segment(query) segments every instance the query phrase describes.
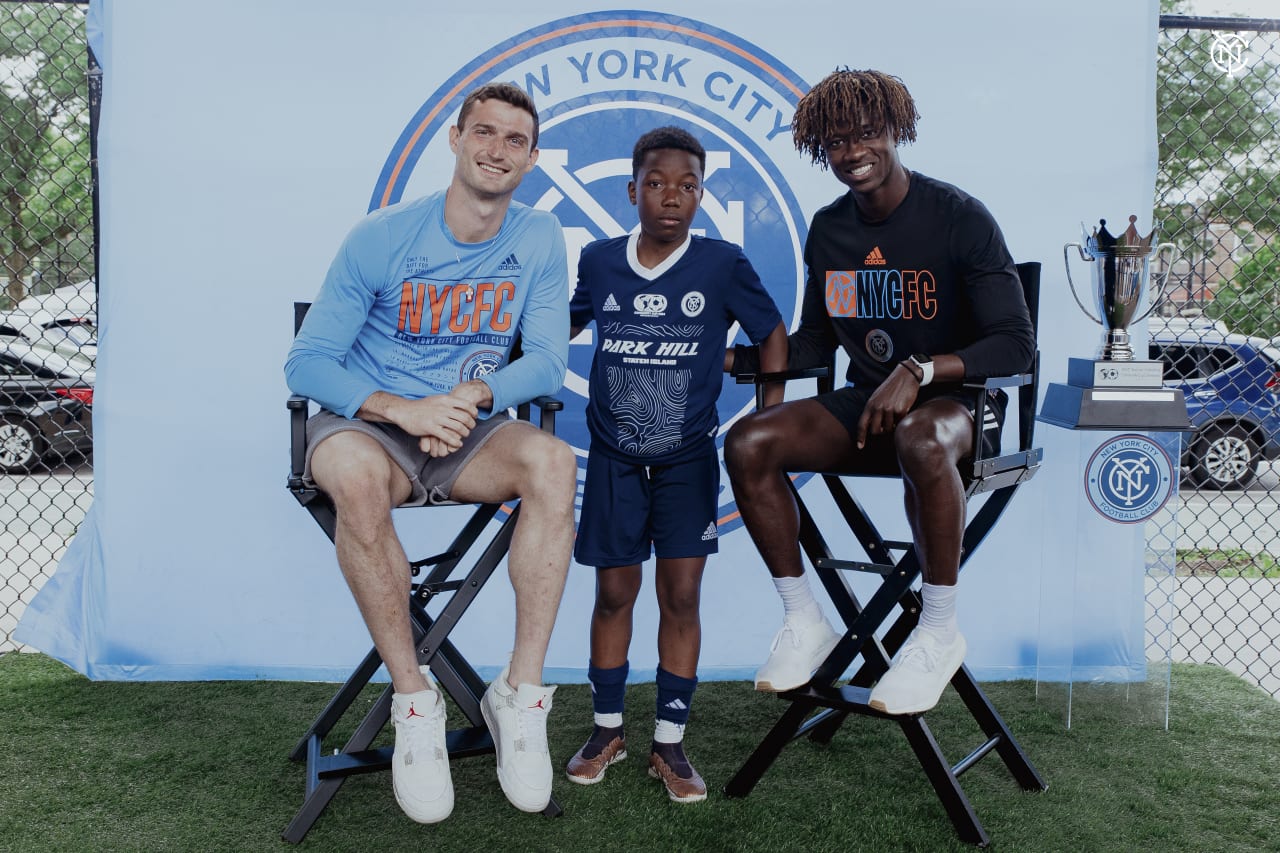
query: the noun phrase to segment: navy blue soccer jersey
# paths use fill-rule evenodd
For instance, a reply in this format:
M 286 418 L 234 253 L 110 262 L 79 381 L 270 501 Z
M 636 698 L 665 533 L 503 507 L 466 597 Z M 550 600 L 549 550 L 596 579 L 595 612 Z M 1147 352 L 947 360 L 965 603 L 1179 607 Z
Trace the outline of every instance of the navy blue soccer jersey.
M 693 237 L 652 271 L 641 266 L 636 255 L 637 234 L 592 242 L 580 254 L 578 282 L 570 307 L 571 324 L 577 328 L 595 319 L 598 339 L 591 370 L 587 419 L 593 450 L 645 464 L 672 464 L 709 448 L 719 426 L 716 402 L 720 392 L 728 330 L 736 320 L 753 343 L 760 343 L 782 322 L 780 313 L 739 246 L 713 238 Z

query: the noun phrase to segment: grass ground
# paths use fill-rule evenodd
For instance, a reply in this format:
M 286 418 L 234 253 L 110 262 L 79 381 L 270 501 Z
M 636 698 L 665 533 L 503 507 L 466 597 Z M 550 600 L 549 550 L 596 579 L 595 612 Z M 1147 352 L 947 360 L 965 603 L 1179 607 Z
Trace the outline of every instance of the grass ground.
M 638 685 L 628 693 L 629 720 L 635 720 L 632 757 L 610 769 L 606 782 L 586 788 L 565 782 L 558 770 L 590 731 L 590 698 L 586 686 L 564 686 L 556 693 L 550 740 L 563 816 L 554 820 L 520 813 L 506 803 L 496 783 L 491 755 L 454 762 L 457 804 L 452 818 L 436 827 L 417 826 L 398 812 L 386 773 L 351 777 L 300 847 L 304 850 L 445 851 L 531 850 L 746 851 L 964 850 L 895 726 L 879 720 L 851 718 L 828 747 L 801 740 L 791 745 L 748 798 L 729 800 L 719 790 L 782 710 L 782 702 L 735 682 L 701 684 L 687 739 L 688 750 L 712 790 L 704 804 L 674 805 L 644 773 L 654 686 Z M 0 850 L 288 851 L 278 837 L 302 800 L 303 768 L 286 760 L 289 750 L 334 690 L 334 685 L 272 682 L 93 683 L 44 656 L 9 653 L 0 660 Z M 1026 682 L 989 684 L 987 691 L 1050 786 L 1043 794 L 1022 793 L 993 754 L 964 776 L 962 782 L 996 849 L 1014 851 L 1280 851 L 1280 703 L 1221 669 L 1181 664 L 1174 669 L 1171 728 L 1137 724 L 1111 691 L 1076 690 L 1072 726 Z M 948 756 L 955 761 L 982 739 L 951 691 L 928 720 Z

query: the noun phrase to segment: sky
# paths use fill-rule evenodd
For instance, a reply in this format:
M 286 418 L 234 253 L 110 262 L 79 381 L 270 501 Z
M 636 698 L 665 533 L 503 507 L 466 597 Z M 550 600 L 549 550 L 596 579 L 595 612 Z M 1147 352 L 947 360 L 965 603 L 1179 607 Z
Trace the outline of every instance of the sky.
M 1280 0 L 1190 0 L 1189 9 L 1191 14 L 1201 16 L 1246 17 L 1251 18 L 1280 18 Z

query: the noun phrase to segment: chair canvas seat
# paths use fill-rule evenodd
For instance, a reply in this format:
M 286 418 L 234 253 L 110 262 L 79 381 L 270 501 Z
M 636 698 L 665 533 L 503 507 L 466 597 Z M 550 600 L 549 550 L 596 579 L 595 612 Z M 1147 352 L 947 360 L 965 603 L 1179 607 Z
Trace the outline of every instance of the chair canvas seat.
M 870 688 L 887 670 L 890 662 L 918 622 L 922 601 L 914 586 L 922 571 L 914 543 L 883 538 L 872 516 L 847 487 L 845 477 L 901 477 L 887 466 L 819 473 L 848 529 L 867 560 L 837 557 L 792 480 L 787 479 L 800 515 L 799 543 L 845 626 L 841 639 L 808 685 L 779 695 L 789 706 L 724 789 L 728 796 L 747 796 L 788 743 L 805 736 L 818 743 L 829 743 L 850 713 L 897 721 L 961 840 L 985 847 L 990 841 L 957 779 L 991 752 L 998 754 L 1022 790 L 1043 791 L 1047 786 L 966 666 L 962 665 L 950 683 L 987 739 L 954 765 L 945 758 L 922 714 L 890 716 L 869 707 Z M 1018 415 L 1016 451 L 984 459 L 978 435 L 970 457 L 960 463 L 967 498 L 988 495 L 965 525 L 960 565 L 961 569 L 994 527 L 1020 485 L 1035 475 L 1043 453 L 1032 445 L 1039 361 L 1038 352 L 1028 374 L 966 385 L 976 396 L 998 387 L 1016 389 L 1009 404 Z M 1018 264 L 1018 271 L 1034 327 L 1037 321 L 1040 264 Z M 849 570 L 880 574 L 881 584 L 865 603 L 860 601 L 848 579 Z M 862 663 L 844 686 L 833 684 L 859 657 Z M 774 374 L 738 379 L 763 384 L 786 376 Z M 830 369 L 819 380 L 820 390 L 831 388 Z M 878 639 L 876 635 L 896 610 L 898 614 Z

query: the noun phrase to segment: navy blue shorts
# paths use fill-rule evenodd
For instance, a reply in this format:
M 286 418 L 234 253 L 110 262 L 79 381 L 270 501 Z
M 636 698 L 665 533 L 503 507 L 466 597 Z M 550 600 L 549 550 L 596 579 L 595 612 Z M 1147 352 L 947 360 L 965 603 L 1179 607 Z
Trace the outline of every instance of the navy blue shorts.
M 604 568 L 641 564 L 654 553 L 660 558 L 700 557 L 718 552 L 717 516 L 721 466 L 714 451 L 677 464 L 647 466 L 618 460 L 598 451 L 589 455 L 574 557 L 582 565 Z
M 845 386 L 813 398 L 836 417 L 846 429 L 852 439 L 856 439 L 857 423 L 874 389 Z M 896 474 L 899 470 L 891 434 L 869 436 L 863 451 L 854 451 L 850 470 L 876 474 Z M 982 426 L 982 450 L 984 458 L 998 455 L 1000 448 L 1000 438 L 1006 413 L 1008 396 L 1002 389 L 987 392 L 989 396 Z M 976 419 L 975 392 L 953 386 L 923 389 L 911 410 L 933 399 L 953 399 L 962 404 Z

